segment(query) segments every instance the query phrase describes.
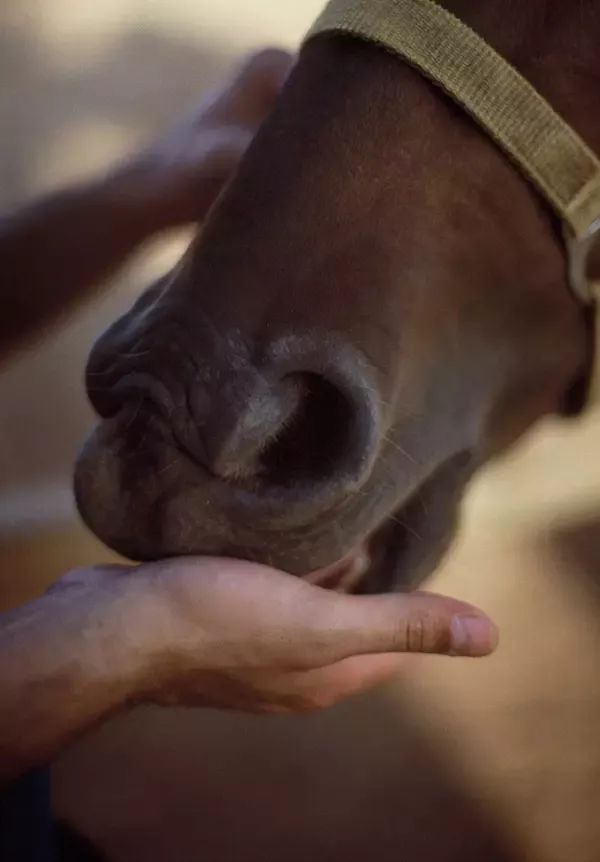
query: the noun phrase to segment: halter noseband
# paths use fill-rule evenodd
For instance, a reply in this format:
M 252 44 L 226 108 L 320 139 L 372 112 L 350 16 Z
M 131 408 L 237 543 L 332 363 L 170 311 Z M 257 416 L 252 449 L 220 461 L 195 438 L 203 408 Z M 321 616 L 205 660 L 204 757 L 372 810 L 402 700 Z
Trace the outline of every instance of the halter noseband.
M 589 278 L 588 267 L 591 251 L 600 234 L 600 161 L 581 138 L 522 75 L 466 24 L 434 0 L 331 0 L 308 34 L 307 40 L 322 33 L 341 33 L 374 43 L 408 62 L 439 86 L 479 123 L 538 189 L 562 221 L 569 266 L 569 285 L 581 304 L 600 306 L 600 283 Z M 600 380 L 600 355 L 596 356 L 595 370 Z M 597 319 L 595 336 L 597 354 L 600 321 Z

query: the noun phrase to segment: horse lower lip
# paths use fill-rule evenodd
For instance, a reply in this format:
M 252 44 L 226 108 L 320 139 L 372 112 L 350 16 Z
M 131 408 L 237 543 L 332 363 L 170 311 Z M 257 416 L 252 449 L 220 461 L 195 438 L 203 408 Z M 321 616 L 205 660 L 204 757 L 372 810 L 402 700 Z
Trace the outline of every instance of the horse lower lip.
M 320 587 L 341 592 L 351 592 L 359 583 L 368 570 L 370 562 L 369 554 L 365 545 L 363 544 L 335 563 L 311 573 L 305 577 L 306 581 Z

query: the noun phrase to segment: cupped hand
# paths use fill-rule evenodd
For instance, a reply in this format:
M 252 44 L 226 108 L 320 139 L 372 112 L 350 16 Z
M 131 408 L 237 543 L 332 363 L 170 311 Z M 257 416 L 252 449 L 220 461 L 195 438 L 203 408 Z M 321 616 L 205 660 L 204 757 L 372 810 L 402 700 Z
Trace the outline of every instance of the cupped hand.
M 301 712 L 322 708 L 387 680 L 402 667 L 408 653 L 432 653 L 471 657 L 485 656 L 494 650 L 498 640 L 495 626 L 482 612 L 463 602 L 428 593 L 360 597 L 333 593 L 267 567 L 239 561 L 209 558 L 186 558 L 143 565 L 137 569 L 112 567 L 72 576 L 77 581 L 124 591 L 128 640 L 143 658 L 133 700 L 169 705 L 206 706 L 256 712 Z

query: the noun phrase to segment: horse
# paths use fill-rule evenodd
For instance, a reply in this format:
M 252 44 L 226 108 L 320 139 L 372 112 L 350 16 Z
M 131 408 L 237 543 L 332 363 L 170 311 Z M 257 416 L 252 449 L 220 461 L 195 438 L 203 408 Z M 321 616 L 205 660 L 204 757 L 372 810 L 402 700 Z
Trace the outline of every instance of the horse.
M 510 447 L 544 415 L 578 415 L 588 378 L 592 345 L 589 314 L 571 292 L 559 220 L 533 186 L 471 117 L 414 67 L 376 45 L 349 35 L 324 32 L 307 41 L 274 111 L 257 136 L 239 170 L 176 268 L 153 286 L 95 343 L 87 368 L 87 393 L 101 421 L 83 447 L 74 478 L 79 509 L 92 530 L 118 552 L 137 561 L 187 554 L 219 554 L 259 561 L 329 586 L 371 592 L 413 588 L 433 572 L 456 534 L 465 490 L 478 469 Z M 487 41 L 533 85 L 595 151 L 600 151 L 600 114 L 598 107 L 600 9 L 595 2 L 447 0 L 442 4 Z

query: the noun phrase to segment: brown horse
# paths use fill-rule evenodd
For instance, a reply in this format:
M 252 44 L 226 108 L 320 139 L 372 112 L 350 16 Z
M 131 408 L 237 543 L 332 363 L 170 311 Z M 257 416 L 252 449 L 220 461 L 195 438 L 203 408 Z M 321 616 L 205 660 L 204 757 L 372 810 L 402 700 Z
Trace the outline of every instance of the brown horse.
M 575 410 L 589 363 L 590 340 L 585 313 L 570 294 L 559 226 L 543 200 L 484 133 L 418 72 L 376 47 L 348 37 L 324 36 L 308 42 L 274 112 L 250 150 L 236 178 L 178 268 L 150 291 L 98 341 L 89 363 L 87 388 L 102 422 L 85 447 L 75 477 L 80 508 L 94 531 L 119 551 L 138 559 L 193 553 L 216 553 L 258 559 L 302 575 L 368 549 L 369 565 L 361 589 L 380 590 L 412 585 L 431 572 L 453 534 L 464 489 L 478 467 L 509 446 L 543 414 Z M 445 4 L 514 64 L 596 151 L 600 151 L 599 76 L 600 7 L 593 1 L 448 0 Z

